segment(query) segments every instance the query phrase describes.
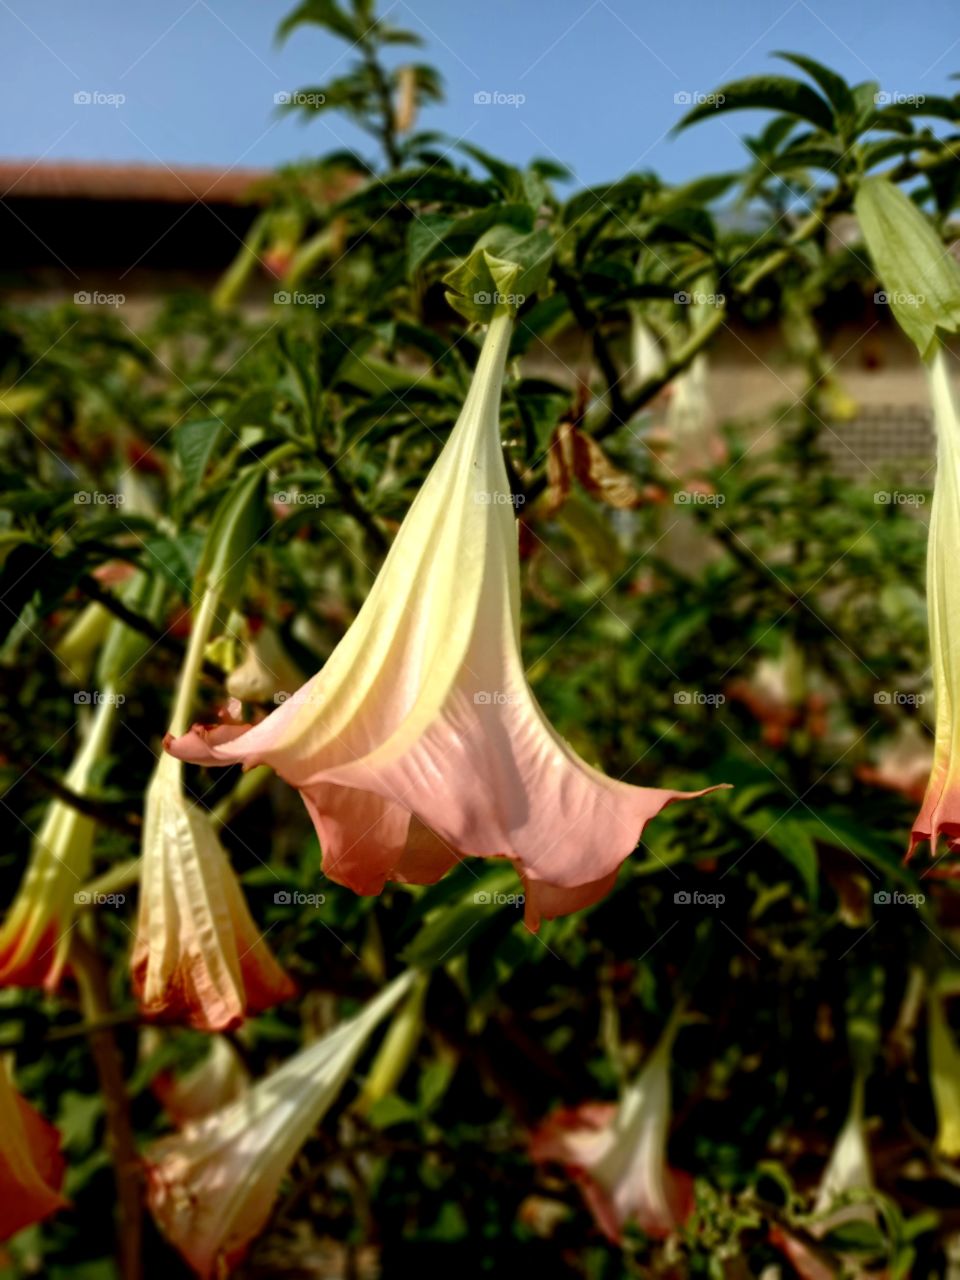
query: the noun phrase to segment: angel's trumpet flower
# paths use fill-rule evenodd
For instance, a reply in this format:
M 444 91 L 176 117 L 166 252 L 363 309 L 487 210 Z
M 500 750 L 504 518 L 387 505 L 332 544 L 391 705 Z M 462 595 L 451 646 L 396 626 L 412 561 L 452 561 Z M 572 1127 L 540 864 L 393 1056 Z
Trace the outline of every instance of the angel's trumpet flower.
M 59 984 L 69 949 L 70 932 L 77 903 L 83 901 L 82 889 L 90 874 L 96 821 L 61 799 L 53 799 L 33 840 L 29 864 L 21 888 L 0 931 L 0 985 L 41 986 L 54 991 Z M 98 700 L 79 751 L 64 779 L 65 785 L 79 795 L 88 795 L 93 771 L 106 752 L 119 698 L 109 689 L 98 691 Z
M 914 823 L 909 853 L 913 853 L 917 845 L 928 840 L 935 856 L 940 836 L 944 836 L 951 853 L 960 849 L 960 582 L 956 570 L 957 549 L 960 545 L 960 423 L 950 383 L 944 351 L 938 350 L 928 368 L 938 446 L 938 466 L 930 518 L 927 566 L 927 593 L 936 721 L 933 765 L 920 813 Z M 960 875 L 960 865 L 942 869 Z
M 16 1092 L 8 1077 L 4 1063 L 0 1061 L 0 1240 L 6 1240 L 17 1232 L 57 1211 L 67 1203 L 60 1194 L 64 1168 L 58 1132 Z
M 864 1082 L 862 1074 L 855 1077 L 849 1114 L 837 1139 L 820 1182 L 814 1205 L 814 1216 L 808 1227 L 808 1235 L 815 1241 L 825 1238 L 832 1232 L 852 1222 L 876 1222 L 876 1211 L 867 1199 L 856 1194 L 868 1192 L 874 1187 L 864 1117 Z M 837 1273 L 836 1265 L 827 1265 L 816 1250 L 787 1228 L 778 1227 L 771 1234 L 771 1242 L 782 1250 L 803 1280 L 826 1280 Z M 853 1203 L 842 1203 L 853 1195 Z
M 536 1161 L 562 1163 L 579 1187 L 600 1229 L 612 1241 L 619 1244 L 626 1224 L 634 1223 L 650 1236 L 662 1239 L 687 1219 L 693 1207 L 692 1179 L 687 1174 L 671 1169 L 667 1163 L 667 1143 L 670 1120 L 670 1055 L 680 1018 L 675 1015 L 635 1081 L 625 1091 L 619 1104 L 590 1103 L 557 1111 L 531 1136 L 531 1154 Z
M 199 727 L 166 745 L 177 758 L 208 764 L 265 763 L 300 791 L 318 831 L 326 874 L 360 893 L 379 893 L 388 879 L 432 883 L 462 854 L 509 857 L 524 880 L 528 925 L 593 904 L 612 888 L 620 865 L 635 847 L 646 822 L 672 801 L 702 794 L 636 787 L 610 779 L 583 762 L 549 725 L 526 682 L 519 644 L 519 567 L 514 503 L 499 439 L 500 394 L 512 323 L 506 313 L 492 318 L 462 415 L 407 515 L 359 616 L 318 674 L 257 726 Z
M 208 816 L 183 794 L 181 762 L 166 754 L 159 762 L 146 792 L 139 914 L 131 968 L 133 986 L 146 1016 L 167 1020 L 182 1020 L 201 1030 L 218 1031 L 237 1026 L 248 1012 L 257 1012 L 294 994 L 293 984 L 278 965 L 250 915 L 239 884 Z M 203 656 L 204 644 L 217 609 L 218 592 L 207 591 L 198 611 L 178 691 L 172 724 L 174 729 L 185 726 Z
M 232 1103 L 177 1134 L 155 1142 L 146 1152 L 149 1206 L 162 1230 L 201 1278 L 219 1275 L 240 1259 L 267 1220 L 282 1181 L 295 1156 L 337 1098 L 372 1032 L 409 990 L 415 972 L 406 971 L 355 1016 L 300 1052 Z

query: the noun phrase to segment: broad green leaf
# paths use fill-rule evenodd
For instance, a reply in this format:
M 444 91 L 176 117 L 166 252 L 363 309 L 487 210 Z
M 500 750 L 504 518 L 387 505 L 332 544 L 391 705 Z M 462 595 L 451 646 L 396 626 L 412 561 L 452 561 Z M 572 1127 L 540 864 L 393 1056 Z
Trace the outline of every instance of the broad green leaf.
M 803 82 L 786 76 L 757 75 L 723 85 L 687 113 L 676 127 L 678 130 L 716 114 L 743 109 L 765 108 L 806 120 L 824 132 L 832 132 L 834 124 L 833 114 L 828 103 Z
M 217 419 L 204 419 L 181 424 L 173 434 L 173 442 L 181 472 L 181 481 L 178 497 L 182 507 L 188 506 L 195 492 L 201 483 L 208 464 L 216 450 L 223 431 L 223 423 Z
M 210 524 L 198 572 L 200 590 L 209 589 L 219 592 L 226 604 L 236 605 L 241 597 L 249 554 L 261 536 L 266 516 L 264 495 L 266 471 L 257 464 L 244 472 L 224 496 Z
M 843 77 L 812 58 L 807 56 L 788 52 L 778 52 L 774 56 L 790 62 L 808 74 L 817 84 L 833 107 L 838 119 L 844 117 L 852 121 L 856 111 L 855 101 L 850 88 Z
M 853 203 L 866 243 L 893 314 L 926 360 L 936 352 L 939 332 L 957 332 L 960 327 L 960 268 L 926 217 L 907 195 L 885 177 L 875 176 L 862 181 Z

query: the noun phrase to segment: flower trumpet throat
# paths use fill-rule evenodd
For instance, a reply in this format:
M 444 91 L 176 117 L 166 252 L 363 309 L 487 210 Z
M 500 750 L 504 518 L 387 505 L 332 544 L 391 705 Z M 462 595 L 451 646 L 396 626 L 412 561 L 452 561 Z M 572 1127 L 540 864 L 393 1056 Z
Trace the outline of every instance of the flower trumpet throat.
M 513 498 L 500 444 L 499 403 L 513 320 L 504 313 L 492 318 L 461 415 L 403 523 L 357 618 L 318 674 L 256 726 L 199 727 L 165 745 L 179 759 L 208 764 L 267 764 L 299 790 L 318 831 L 325 874 L 360 893 L 379 893 L 388 879 L 431 884 L 464 855 L 508 857 L 524 881 L 528 925 L 593 904 L 613 886 L 620 865 L 635 847 L 646 822 L 672 801 L 703 794 L 635 787 L 610 779 L 583 762 L 549 725 L 525 678 L 521 654 L 518 540 Z

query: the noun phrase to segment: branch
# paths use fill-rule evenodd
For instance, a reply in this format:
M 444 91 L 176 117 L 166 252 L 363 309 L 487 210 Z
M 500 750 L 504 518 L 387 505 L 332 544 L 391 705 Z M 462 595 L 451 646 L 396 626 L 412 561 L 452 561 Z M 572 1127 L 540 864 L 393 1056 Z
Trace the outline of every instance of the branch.
M 98 1077 L 105 1110 L 106 1143 L 113 1164 L 116 1187 L 117 1261 L 120 1280 L 140 1280 L 142 1273 L 142 1183 L 141 1164 L 136 1149 L 122 1064 L 112 1029 L 104 1022 L 111 1014 L 106 972 L 99 955 L 75 930 L 71 940 L 71 965 L 77 981 L 85 1020 L 96 1025 L 90 1028 L 88 1038 Z

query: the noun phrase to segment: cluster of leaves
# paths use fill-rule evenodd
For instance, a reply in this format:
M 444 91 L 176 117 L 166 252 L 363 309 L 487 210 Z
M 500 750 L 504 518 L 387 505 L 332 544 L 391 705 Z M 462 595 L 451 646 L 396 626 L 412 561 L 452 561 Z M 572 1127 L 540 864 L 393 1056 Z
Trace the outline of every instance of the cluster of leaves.
M 343 111 L 378 141 L 380 158 L 339 154 L 277 176 L 243 251 L 213 297 L 176 297 L 140 330 L 68 307 L 8 308 L 0 317 L 0 604 L 4 809 L 11 817 L 0 869 L 4 902 L 13 899 L 37 822 L 77 743 L 73 688 L 53 650 L 90 598 L 122 609 L 93 575 L 108 561 L 135 563 L 157 587 L 158 613 L 125 618 L 151 637 L 99 779 L 98 874 L 136 855 L 141 799 L 167 719 L 202 546 L 221 495 L 243 468 L 266 467 L 272 492 L 301 498 L 268 510 L 241 587 L 243 612 L 269 620 L 306 675 L 319 667 L 358 610 L 396 527 L 457 415 L 478 353 L 478 336 L 449 304 L 446 277 L 479 246 L 526 263 L 535 287 L 519 315 L 501 425 L 521 521 L 525 651 L 531 684 L 554 724 L 584 756 L 629 782 L 686 788 L 731 781 L 735 791 L 662 815 L 604 903 L 529 935 L 511 905 L 495 911 L 475 898 L 505 873 L 469 865 L 427 891 L 395 886 L 373 901 L 321 882 L 311 824 L 280 785 L 257 794 L 223 830 L 255 915 L 305 997 L 255 1021 L 237 1046 L 258 1075 L 330 1017 L 330 997 L 364 998 L 405 958 L 436 964 L 419 1041 L 397 1089 L 361 1118 L 345 1103 L 307 1147 L 248 1274 L 302 1275 L 322 1242 L 339 1241 L 356 1272 L 374 1239 L 385 1264 L 492 1271 L 522 1243 L 556 1275 L 750 1275 L 779 1260 L 770 1229 L 798 1223 L 846 1111 L 853 1065 L 848 1013 L 867 989 L 875 1040 L 867 1098 L 882 1214 L 835 1245 L 897 1275 L 935 1273 L 956 1220 L 950 1172 L 936 1154 L 925 1054 L 908 1017 L 910 967 L 949 983 L 957 947 L 955 889 L 901 865 L 912 802 L 862 780 L 917 707 L 876 703 L 878 690 L 926 688 L 922 521 L 872 500 L 878 477 L 861 486 L 834 477 L 822 445 L 842 429 L 829 350 L 832 307 L 875 289 L 861 249 L 831 236 L 865 173 L 884 168 L 945 226 L 956 205 L 955 133 L 935 134 L 926 121 L 957 121 L 958 98 L 890 105 L 806 58 L 789 58 L 812 82 L 770 75 L 728 84 L 684 121 L 748 106 L 775 111 L 740 171 L 672 187 L 644 172 L 569 195 L 559 166 L 536 160 L 524 169 L 408 125 L 396 101 L 410 93 L 413 113 L 441 92 L 432 69 L 385 64 L 417 38 L 376 17 L 371 0 L 307 0 L 283 24 L 282 35 L 311 22 L 351 44 L 357 64 L 335 81 L 295 96 L 290 109 Z M 668 1251 L 636 1234 L 623 1253 L 602 1241 L 572 1187 L 530 1165 L 524 1135 L 551 1103 L 613 1097 L 684 994 L 695 1016 L 677 1043 L 672 1161 L 701 1179 L 697 1218 Z M 105 1107 L 70 984 L 55 997 L 17 989 L 0 995 L 2 1047 L 16 1050 L 21 1085 L 65 1131 L 75 1211 L 19 1238 L 14 1273 L 106 1277 L 114 1195 L 104 1139 Z M 805 389 L 758 421 L 723 424 L 724 460 L 694 462 L 662 435 L 667 392 L 723 327 L 773 326 Z M 149 1086 L 156 1071 L 192 1062 L 197 1036 L 172 1030 L 146 1062 L 127 976 L 130 918 L 98 912 L 95 944 L 107 968 L 133 1123 L 144 1140 L 165 1124 Z M 314 304 L 241 305 L 263 272 Z M 558 485 L 555 463 L 564 430 L 591 459 Z M 639 365 L 629 339 L 641 322 L 660 344 L 661 368 Z M 230 774 L 194 778 L 195 795 L 211 808 L 237 785 Z M 276 885 L 325 894 L 323 911 L 275 904 Z M 179 1263 L 157 1238 L 146 1251 L 149 1274 L 175 1275 Z M 926 893 L 923 908 L 875 909 L 875 892 Z M 789 670 L 772 719 L 764 710 L 762 672 Z M 722 909 L 692 910 L 674 897 L 691 888 L 725 895 Z M 210 710 L 223 699 L 222 682 L 209 674 L 203 690 Z M 694 485 L 725 500 L 677 506 Z M 76 501 L 78 492 L 125 496 L 124 504 Z

